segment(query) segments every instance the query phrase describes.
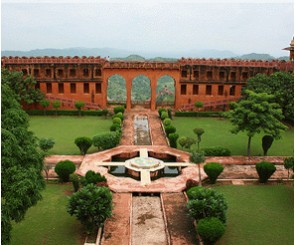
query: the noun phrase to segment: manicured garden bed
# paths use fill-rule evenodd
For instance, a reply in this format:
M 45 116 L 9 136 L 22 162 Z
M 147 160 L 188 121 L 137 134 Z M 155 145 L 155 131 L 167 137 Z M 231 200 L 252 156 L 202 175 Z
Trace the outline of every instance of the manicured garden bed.
M 35 206 L 29 209 L 23 221 L 13 225 L 11 245 L 28 244 L 39 244 L 54 245 L 58 244 L 69 245 L 79 245 L 83 243 L 86 235 L 83 232 L 83 228 L 79 221 L 78 221 L 67 213 L 66 206 L 68 202 L 68 195 L 72 193 L 72 185 L 48 184 L 46 188 L 42 193 L 43 199 Z
M 193 132 L 193 128 L 202 128 L 206 131 L 202 136 L 202 140 L 200 144 L 200 148 L 206 148 L 216 146 L 221 146 L 229 149 L 232 155 L 247 155 L 247 142 L 248 138 L 245 133 L 233 134 L 230 131 L 233 127 L 231 123 L 227 120 L 222 118 L 211 118 L 175 117 L 171 123 L 176 127 L 179 136 L 187 136 L 197 138 L 197 137 Z M 268 155 L 273 155 L 284 156 L 293 155 L 294 146 L 293 141 L 294 137 L 294 133 L 293 128 L 289 128 L 287 131 L 282 133 L 282 138 L 279 140 L 274 140 L 273 144 L 269 150 Z M 251 155 L 263 155 L 263 149 L 262 151 L 261 141 L 264 134 L 262 133 L 253 137 L 251 145 Z M 180 146 L 177 147 L 180 149 Z
M 76 146 L 74 142 L 77 137 L 86 136 L 92 138 L 93 136 L 106 131 L 108 132 L 112 122 L 110 118 L 106 119 L 103 117 L 84 116 L 80 117 L 74 116 L 30 116 L 30 130 L 33 131 L 38 138 L 52 138 L 55 140 L 55 144 L 52 150 L 49 151 L 49 154 L 66 154 L 70 155 L 75 154 L 81 154 L 77 146 Z M 97 151 L 98 149 L 92 146 L 87 153 L 92 153 Z
M 251 185 L 249 186 L 225 186 L 213 187 L 218 191 L 223 193 L 228 203 L 227 227 L 225 233 L 217 244 L 222 245 L 237 245 L 235 244 L 244 245 L 252 244 L 255 245 L 275 245 L 279 244 L 290 245 L 294 244 L 294 207 L 294 198 L 293 194 L 294 190 L 294 186 L 274 185 Z

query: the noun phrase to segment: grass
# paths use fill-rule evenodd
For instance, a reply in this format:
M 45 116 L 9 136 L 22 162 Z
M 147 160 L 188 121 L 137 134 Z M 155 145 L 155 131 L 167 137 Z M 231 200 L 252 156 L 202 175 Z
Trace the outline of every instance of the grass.
M 206 148 L 216 146 L 221 146 L 227 148 L 231 151 L 232 155 L 247 155 L 247 146 L 248 138 L 246 133 L 232 134 L 230 131 L 233 127 L 229 121 L 225 119 L 207 118 L 179 117 L 175 117 L 172 123 L 176 128 L 179 136 L 188 136 L 192 137 L 197 138 L 193 131 L 194 128 L 202 128 L 206 131 L 202 136 L 202 140 L 200 144 L 200 148 Z M 268 152 L 268 156 L 286 156 L 293 155 L 294 147 L 294 133 L 293 128 L 289 128 L 287 131 L 282 133 L 282 138 L 278 140 L 274 140 L 272 145 Z M 252 139 L 251 148 L 251 155 L 263 155 L 262 144 L 261 142 L 264 135 L 263 133 L 255 135 Z
M 76 218 L 69 215 L 66 210 L 66 205 L 68 201 L 68 198 L 66 194 L 72 191 L 72 185 L 48 184 L 45 190 L 42 192 L 43 198 L 37 205 L 29 209 L 23 221 L 13 225 L 11 245 L 27 244 L 34 245 L 38 245 L 42 244 L 51 245 L 61 244 L 66 245 L 77 245 L 82 244 L 85 237 L 82 233 L 84 230 L 80 223 Z
M 49 154 L 56 154 L 77 155 L 81 153 L 77 147 L 74 142 L 77 137 L 86 136 L 92 138 L 93 136 L 102 132 L 108 131 L 112 123 L 110 118 L 106 119 L 103 117 L 90 117 L 82 116 L 84 117 L 64 116 L 30 116 L 30 130 L 33 131 L 38 138 L 51 138 L 55 140 L 55 144 L 53 148 L 49 152 Z M 93 145 L 88 151 L 88 153 L 92 153 L 98 151 Z
M 294 225 L 293 221 L 294 217 L 294 186 L 274 185 L 259 185 L 257 186 L 223 186 L 215 187 L 216 190 L 223 193 L 228 203 L 227 224 L 225 233 L 217 244 L 220 245 L 250 245 L 275 245 L 279 244 L 290 245 L 294 244 Z

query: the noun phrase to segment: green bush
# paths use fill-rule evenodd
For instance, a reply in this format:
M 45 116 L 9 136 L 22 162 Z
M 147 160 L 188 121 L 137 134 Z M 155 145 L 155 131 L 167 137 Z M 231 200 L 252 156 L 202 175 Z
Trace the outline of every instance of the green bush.
M 272 163 L 263 161 L 264 162 L 257 163 L 256 166 L 256 170 L 258 174 L 259 178 L 259 182 L 262 183 L 266 183 L 271 176 L 276 170 L 276 166 Z
M 161 120 L 163 121 L 167 118 L 169 118 L 168 113 L 165 111 L 163 111 L 161 115 Z
M 52 103 L 53 109 L 54 107 L 56 111 L 56 115 L 57 115 L 57 111 L 59 107 L 60 109 L 61 103 L 59 100 L 56 100 L 52 101 Z
M 116 106 L 118 107 L 114 107 L 114 114 L 116 114 L 120 112 L 121 112 L 123 115 L 125 110 L 124 106 Z
M 116 117 L 121 119 L 122 122 L 124 119 L 123 113 L 122 112 L 118 112 L 118 113 L 112 116 L 112 118 L 115 118 Z
M 173 126 L 172 125 L 164 127 L 166 135 L 169 136 L 169 134 L 174 133 L 176 132 L 176 128 Z
M 206 157 L 207 156 L 230 156 L 231 154 L 230 150 L 226 148 L 217 146 L 217 147 L 206 148 L 202 149 L 204 152 Z
M 200 219 L 197 225 L 197 232 L 200 236 L 205 245 L 213 245 L 221 238 L 225 231 L 225 226 L 218 218 L 214 217 L 212 217 L 208 218 Z
M 106 133 L 102 133 L 93 137 L 92 142 L 93 140 L 93 145 L 99 149 L 97 150 L 103 150 L 112 148 L 119 144 L 121 135 L 119 132 L 108 132 Z
M 213 162 L 209 162 L 204 165 L 204 170 L 206 174 L 207 174 L 209 178 L 211 183 L 214 184 L 216 181 L 218 177 L 222 172 L 224 169 L 223 165 L 222 165 L 219 163 Z
M 113 123 L 110 127 L 110 131 L 117 131 L 121 130 L 121 125 L 116 123 Z
M 84 178 L 81 178 L 81 182 L 83 186 L 90 185 L 88 184 L 93 184 L 95 185 L 100 182 L 105 182 L 107 181 L 106 178 L 99 173 L 97 173 L 91 170 L 88 170 Z
M 177 140 L 179 136 L 177 133 L 170 133 L 168 137 L 170 145 L 170 147 L 177 148 Z
M 224 223 L 226 222 L 226 211 L 228 207 L 224 196 L 213 189 L 210 189 L 202 187 L 193 187 L 188 190 L 187 193 L 189 200 L 187 204 L 189 215 L 198 221 L 199 220 L 208 217 L 216 217 Z
M 171 120 L 170 118 L 165 118 L 163 121 L 164 126 L 170 126 L 172 121 Z
M 220 117 L 224 114 L 221 112 L 204 111 L 197 112 L 193 112 L 189 111 L 190 112 L 177 111 L 176 113 L 175 111 L 175 116 L 180 117 Z
M 107 109 L 103 109 L 101 112 L 101 115 L 104 116 L 106 117 L 104 118 L 106 118 L 109 112 Z
M 166 112 L 166 109 L 162 108 L 160 108 L 159 107 L 158 112 L 160 118 L 162 114 L 162 112 Z
M 167 110 L 169 118 L 172 120 L 172 110 L 173 109 L 169 108 Z
M 110 190 L 106 187 L 97 187 L 91 184 L 84 187 L 70 197 L 69 202 L 67 206 L 67 212 L 71 215 L 76 217 L 86 228 L 88 234 L 95 232 L 98 228 L 102 226 L 106 218 L 111 217 L 112 213 L 111 214 L 112 206 L 112 195 Z
M 62 182 L 68 182 L 70 174 L 74 173 L 76 169 L 75 165 L 72 161 L 67 160 L 58 162 L 55 167 L 55 171 L 59 177 Z
M 112 124 L 117 124 L 121 125 L 122 121 L 119 117 L 113 117 L 112 122 L 114 123 Z
M 198 101 L 194 103 L 194 106 L 197 108 L 202 108 L 204 103 L 199 101 Z
M 190 149 L 192 145 L 196 143 L 196 140 L 190 137 L 187 137 L 183 136 L 179 138 L 178 142 L 182 148 L 189 149 Z
M 76 107 L 79 113 L 79 117 L 81 114 L 81 109 L 85 106 L 85 102 L 81 101 L 76 101 L 75 103 L 75 107 Z
M 70 180 L 72 183 L 74 190 L 74 192 L 77 192 L 79 190 L 80 186 L 80 180 L 78 175 L 76 174 L 70 174 Z
M 44 151 L 45 152 L 46 152 L 51 149 L 52 149 L 55 143 L 53 139 L 43 138 L 42 137 L 39 141 L 39 145 L 40 149 Z
M 92 140 L 88 137 L 79 137 L 75 139 L 75 143 L 79 149 L 81 154 L 83 155 L 87 154 L 88 149 L 92 146 Z
M 269 135 L 265 135 L 265 137 L 264 135 L 262 139 L 262 143 L 263 153 L 265 157 L 267 155 L 267 151 L 268 151 L 272 144 L 274 139 L 273 137 Z
M 286 170 L 287 168 L 288 172 L 288 178 L 289 180 L 290 170 L 291 169 L 293 173 L 294 171 L 294 157 L 288 157 L 284 159 L 284 166 Z

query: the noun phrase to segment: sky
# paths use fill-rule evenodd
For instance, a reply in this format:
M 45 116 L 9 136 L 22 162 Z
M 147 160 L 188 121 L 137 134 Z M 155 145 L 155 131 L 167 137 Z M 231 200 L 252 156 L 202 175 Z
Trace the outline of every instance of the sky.
M 17 50 L 26 51 L 34 49 L 83 47 L 90 48 L 113 48 L 134 51 L 151 51 L 176 52 L 207 49 L 228 50 L 238 54 L 255 53 L 266 53 L 276 56 L 288 56 L 288 52 L 281 49 L 288 46 L 294 34 L 294 6 L 292 1 L 285 0 L 277 1 L 267 0 L 258 2 L 249 0 L 234 1 L 179 1 L 175 0 L 165 1 L 102 1 L 98 0 L 72 1 L 42 0 L 36 1 L 2 0 L 1 9 L 1 50 Z

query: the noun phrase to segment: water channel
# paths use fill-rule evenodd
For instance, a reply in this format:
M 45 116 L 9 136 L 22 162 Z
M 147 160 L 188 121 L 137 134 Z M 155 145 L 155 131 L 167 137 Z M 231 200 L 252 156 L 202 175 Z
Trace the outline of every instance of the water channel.
M 137 145 L 151 145 L 151 141 L 150 132 L 149 128 L 148 117 L 144 115 L 138 115 L 134 117 L 134 144 Z

